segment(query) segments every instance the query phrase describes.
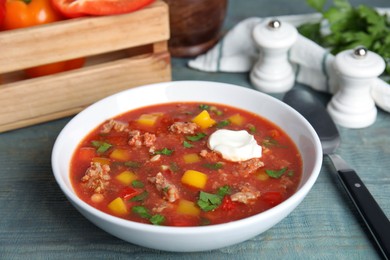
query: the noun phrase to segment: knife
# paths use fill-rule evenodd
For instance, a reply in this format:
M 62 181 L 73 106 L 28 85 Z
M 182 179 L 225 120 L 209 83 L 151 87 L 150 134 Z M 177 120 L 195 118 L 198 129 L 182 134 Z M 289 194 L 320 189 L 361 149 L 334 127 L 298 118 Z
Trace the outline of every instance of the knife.
M 313 127 L 319 136 L 322 146 L 324 155 L 327 155 L 331 160 L 337 173 L 337 175 L 343 186 L 369 230 L 377 245 L 385 259 L 389 259 L 390 255 L 390 222 L 380 207 L 355 171 L 338 155 L 335 152 L 341 141 L 339 133 L 335 124 L 323 105 L 310 93 L 302 89 L 294 88 L 285 94 L 283 101 L 292 107 L 304 116 Z

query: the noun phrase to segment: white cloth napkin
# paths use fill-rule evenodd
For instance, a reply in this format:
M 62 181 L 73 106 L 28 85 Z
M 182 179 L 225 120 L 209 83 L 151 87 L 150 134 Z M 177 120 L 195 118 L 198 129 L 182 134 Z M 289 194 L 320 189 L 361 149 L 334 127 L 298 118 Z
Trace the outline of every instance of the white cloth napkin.
M 258 58 L 259 52 L 252 37 L 252 31 L 257 24 L 271 20 L 274 17 L 263 18 L 255 17 L 251 17 L 240 22 L 235 26 L 221 39 L 219 43 L 206 53 L 195 58 L 189 61 L 188 66 L 194 69 L 210 72 L 249 72 Z M 337 92 L 338 86 L 337 74 L 333 66 L 334 56 L 325 49 L 314 42 L 299 34 L 296 42 L 289 51 L 289 59 L 295 71 L 296 81 L 309 86 L 319 91 L 329 92 L 333 94 Z M 390 112 L 390 86 L 383 80 L 379 78 L 374 81 L 371 88 L 372 96 L 376 104 L 384 110 Z M 315 12 L 314 14 L 281 16 L 276 18 L 282 22 L 286 22 L 296 26 L 309 22 L 317 22 L 321 20 L 321 14 Z M 378 9 L 379 12 L 390 14 L 390 9 Z

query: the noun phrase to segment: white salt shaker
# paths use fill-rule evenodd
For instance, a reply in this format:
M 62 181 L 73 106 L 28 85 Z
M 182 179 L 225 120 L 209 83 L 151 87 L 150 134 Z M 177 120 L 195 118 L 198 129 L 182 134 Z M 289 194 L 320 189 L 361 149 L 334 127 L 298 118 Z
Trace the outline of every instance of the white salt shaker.
M 253 37 L 260 51 L 259 59 L 251 70 L 250 77 L 252 84 L 260 91 L 272 93 L 278 93 L 287 91 L 293 87 L 295 80 L 295 76 L 291 65 L 288 60 L 288 52 L 292 45 L 296 42 L 298 35 L 297 29 L 293 26 L 287 23 L 281 23 L 279 20 L 275 19 L 268 22 L 261 23 L 254 28 L 253 33 Z
M 336 56 L 334 64 L 339 76 L 339 88 L 328 104 L 327 109 L 331 116 L 338 125 L 349 128 L 362 128 L 367 127 L 375 122 L 377 114 L 375 103 L 371 96 L 370 91 L 372 86 L 375 82 L 375 79 L 385 70 L 385 63 L 382 57 L 375 53 L 370 51 L 363 47 L 359 47 L 353 50 L 347 50 L 340 53 Z

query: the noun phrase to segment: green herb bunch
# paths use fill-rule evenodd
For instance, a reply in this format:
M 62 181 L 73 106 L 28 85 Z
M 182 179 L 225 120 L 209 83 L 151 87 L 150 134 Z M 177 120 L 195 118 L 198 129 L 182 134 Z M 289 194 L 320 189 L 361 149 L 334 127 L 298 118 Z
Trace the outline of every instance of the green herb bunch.
M 381 15 L 374 9 L 365 5 L 361 5 L 354 7 L 350 4 L 348 0 L 333 0 L 333 5 L 325 10 L 326 0 L 306 0 L 307 4 L 322 14 L 322 20 L 318 23 L 307 23 L 300 26 L 297 30 L 304 36 L 316 42 L 325 48 L 329 48 L 332 54 L 336 54 L 344 50 L 353 49 L 359 46 L 363 46 L 383 57 L 386 63 L 386 74 L 390 76 L 390 23 L 387 15 Z M 321 34 L 321 22 L 328 22 L 330 34 Z

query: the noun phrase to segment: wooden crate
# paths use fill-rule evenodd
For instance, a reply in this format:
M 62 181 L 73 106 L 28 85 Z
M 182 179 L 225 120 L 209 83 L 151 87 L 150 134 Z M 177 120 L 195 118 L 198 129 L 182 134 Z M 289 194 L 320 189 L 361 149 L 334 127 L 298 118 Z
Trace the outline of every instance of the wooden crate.
M 168 7 L 162 0 L 158 0 L 153 4 L 137 12 L 122 15 L 99 17 L 87 17 L 62 21 L 56 23 L 10 31 L 0 32 L 0 102 L 3 106 L 0 110 L 0 132 L 11 130 L 67 116 L 73 115 L 92 103 L 111 94 L 140 85 L 171 80 L 171 68 L 167 42 L 169 38 L 169 22 Z M 88 57 L 86 65 L 80 69 L 27 80 L 22 72 L 23 69 L 48 63 L 72 59 L 80 57 Z

